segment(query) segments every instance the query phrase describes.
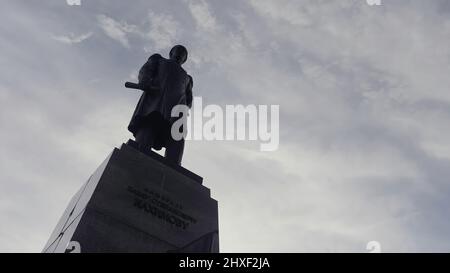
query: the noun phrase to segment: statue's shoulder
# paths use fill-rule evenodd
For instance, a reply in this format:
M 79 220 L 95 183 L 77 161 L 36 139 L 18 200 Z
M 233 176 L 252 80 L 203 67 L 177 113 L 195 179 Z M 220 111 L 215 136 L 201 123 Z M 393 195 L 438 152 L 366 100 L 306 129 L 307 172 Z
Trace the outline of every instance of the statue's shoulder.
M 156 54 L 151 55 L 148 60 L 150 61 L 162 59 L 164 58 L 158 53 L 154 53 Z

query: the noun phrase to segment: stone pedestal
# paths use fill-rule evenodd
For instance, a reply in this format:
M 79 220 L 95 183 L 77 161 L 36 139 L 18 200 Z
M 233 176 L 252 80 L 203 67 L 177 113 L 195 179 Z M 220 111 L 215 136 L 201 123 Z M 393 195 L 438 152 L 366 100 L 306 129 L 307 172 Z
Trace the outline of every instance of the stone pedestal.
M 219 253 L 218 224 L 218 202 L 210 197 L 210 190 L 202 185 L 202 178 L 195 174 L 179 166 L 170 164 L 160 155 L 151 151 L 144 153 L 138 151 L 134 142 L 130 140 L 127 144 L 123 144 L 120 149 L 115 149 L 74 196 L 55 229 L 43 251 L 47 253 L 74 252 L 144 252 L 148 253 L 185 252 Z

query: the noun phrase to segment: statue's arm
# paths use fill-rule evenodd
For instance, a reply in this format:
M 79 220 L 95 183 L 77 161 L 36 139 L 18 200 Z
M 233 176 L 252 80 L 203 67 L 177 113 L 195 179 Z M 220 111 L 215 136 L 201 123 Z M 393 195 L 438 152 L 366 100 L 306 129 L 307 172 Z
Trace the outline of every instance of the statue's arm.
M 191 108 L 192 106 L 193 96 L 192 92 L 193 84 L 193 80 L 191 76 L 189 76 L 189 82 L 186 89 L 186 102 L 188 107 Z

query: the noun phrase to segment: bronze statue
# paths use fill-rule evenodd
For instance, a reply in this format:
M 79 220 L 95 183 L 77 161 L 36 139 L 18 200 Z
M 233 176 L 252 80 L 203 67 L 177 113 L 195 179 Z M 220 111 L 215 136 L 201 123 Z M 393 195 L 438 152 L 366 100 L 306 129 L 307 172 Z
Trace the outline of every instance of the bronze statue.
M 172 108 L 177 105 L 186 105 L 190 108 L 192 104 L 192 92 L 193 82 L 192 77 L 180 66 L 187 61 L 188 53 L 185 47 L 181 45 L 176 45 L 171 49 L 168 60 L 159 54 L 153 54 L 142 67 L 139 72 L 138 79 L 139 83 L 132 83 L 128 82 L 124 85 L 128 88 L 140 89 L 144 91 L 137 105 L 128 127 L 128 131 L 132 132 L 140 149 L 144 150 L 152 148 L 159 150 L 163 147 L 166 147 L 165 156 L 169 161 L 181 165 L 184 147 L 184 139 L 177 141 L 171 136 L 171 125 L 182 116 L 172 118 L 171 114 Z

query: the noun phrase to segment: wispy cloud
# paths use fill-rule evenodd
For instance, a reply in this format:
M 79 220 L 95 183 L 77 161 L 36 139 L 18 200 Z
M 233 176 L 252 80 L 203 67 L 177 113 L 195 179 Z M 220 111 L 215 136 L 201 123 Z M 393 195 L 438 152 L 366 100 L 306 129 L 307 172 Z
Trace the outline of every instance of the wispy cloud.
M 73 34 L 75 33 L 71 33 L 68 35 L 63 35 L 57 36 L 55 35 L 51 38 L 59 42 L 67 44 L 75 44 L 80 43 L 90 38 L 93 34 L 93 32 L 89 32 L 84 34 L 79 35 Z
M 136 33 L 138 28 L 134 25 L 131 25 L 125 22 L 121 22 L 117 21 L 112 18 L 105 15 L 98 15 L 97 17 L 99 26 L 104 32 L 107 36 L 123 45 L 124 47 L 129 48 L 130 46 L 127 35 L 130 33 Z
M 212 13 L 212 12 L 207 2 L 203 0 L 187 0 L 188 6 L 192 15 L 195 20 L 197 24 L 198 28 L 208 31 L 212 31 L 216 30 L 218 26 L 217 23 L 216 19 Z

